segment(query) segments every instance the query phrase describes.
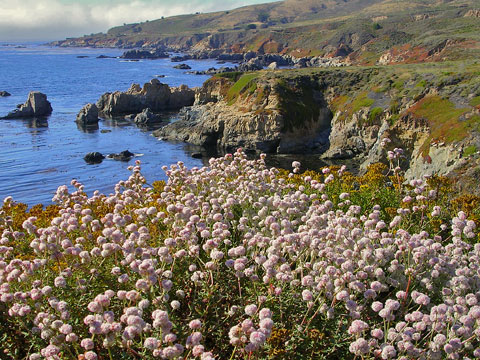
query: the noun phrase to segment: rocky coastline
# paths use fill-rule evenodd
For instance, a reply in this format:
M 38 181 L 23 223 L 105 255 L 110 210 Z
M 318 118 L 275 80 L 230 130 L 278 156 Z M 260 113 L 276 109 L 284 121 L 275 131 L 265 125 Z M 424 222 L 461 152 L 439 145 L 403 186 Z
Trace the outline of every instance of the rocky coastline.
M 202 87 L 191 89 L 184 85 L 172 88 L 155 78 L 142 86 L 133 83 L 127 91 L 108 92 L 102 95 L 95 104 L 87 104 L 79 112 L 76 121 L 81 127 L 98 126 L 99 118 L 122 118 L 130 120 L 139 126 L 157 125 L 153 135 L 163 140 L 189 143 L 209 151 L 230 152 L 241 146 L 247 152 L 275 154 L 315 154 L 320 159 L 331 161 L 349 160 L 364 173 L 370 164 L 385 159 L 385 150 L 381 145 L 383 138 L 392 139 L 392 148 L 406 148 L 401 165 L 411 178 L 424 174 L 469 174 L 470 179 L 477 175 L 471 168 L 479 168 L 480 83 L 469 73 L 455 73 L 433 67 L 418 73 L 414 67 L 385 68 L 371 67 L 361 68 L 318 68 L 319 60 L 312 58 L 307 62 L 296 63 L 290 56 L 243 54 L 243 62 L 236 68 L 225 68 L 221 71 L 208 71 L 213 75 Z M 48 116 L 53 110 L 44 93 L 31 92 L 26 102 L 3 118 L 7 119 Z M 167 123 L 161 114 L 166 111 L 179 111 L 178 121 Z M 290 66 L 291 70 L 277 71 L 278 66 Z M 239 57 L 220 56 L 228 62 Z
M 415 177 L 426 173 L 443 175 L 457 172 L 461 168 L 468 169 L 468 164 L 474 164 L 480 153 L 479 129 L 480 111 L 475 93 L 480 94 L 480 84 L 467 74 L 436 80 L 433 74 L 423 74 L 403 68 L 409 79 L 402 82 L 402 88 L 392 80 L 400 75 L 393 69 L 386 76 L 381 69 L 374 67 L 359 69 L 301 69 L 279 72 L 273 68 L 249 72 L 229 72 L 215 75 L 201 87 L 192 89 L 185 86 L 172 88 L 155 78 L 142 86 L 134 84 L 125 92 L 118 91 L 102 95 L 95 105 L 101 117 L 121 117 L 131 120 L 140 127 L 154 123 L 158 125 L 153 135 L 163 140 L 184 142 L 218 153 L 230 152 L 240 147 L 249 152 L 276 154 L 314 154 L 326 161 L 349 161 L 363 173 L 370 164 L 385 160 L 385 150 L 381 145 L 384 138 L 392 139 L 391 147 L 409 149 L 403 154 L 402 165 L 408 177 Z M 171 123 L 163 121 L 160 113 L 171 110 L 179 111 L 178 120 Z M 454 137 L 447 135 L 451 127 L 458 129 Z M 470 87 L 473 94 L 465 97 L 466 89 Z M 437 107 L 446 114 L 438 113 Z
M 232 52 L 226 52 L 222 50 L 201 50 L 185 49 L 184 55 L 175 55 L 176 49 L 162 46 L 157 48 L 139 48 L 127 50 L 119 57 L 128 61 L 147 60 L 152 60 L 170 58 L 171 62 L 179 64 L 172 67 L 183 70 L 190 70 L 190 66 L 182 62 L 189 60 L 201 60 L 212 59 L 217 60 L 218 64 L 229 62 L 237 64 L 233 67 L 225 67 L 213 68 L 206 71 L 201 71 L 187 72 L 202 75 L 208 74 L 208 75 L 226 72 L 237 71 L 243 72 L 260 70 L 264 68 L 271 68 L 286 67 L 290 68 L 325 67 L 341 67 L 350 65 L 350 60 L 344 56 L 337 56 L 333 55 L 325 56 L 294 56 L 289 54 L 269 53 L 264 53 L 252 51 L 238 53 Z M 109 58 L 101 55 L 97 58 Z
M 127 90 L 104 93 L 95 104 L 86 104 L 79 112 L 76 121 L 80 127 L 98 126 L 99 118 L 121 118 L 130 120 L 139 126 L 157 125 L 153 135 L 166 141 L 179 141 L 195 145 L 210 152 L 230 152 L 240 147 L 249 152 L 276 154 L 315 154 L 320 159 L 331 161 L 350 161 L 363 173 L 370 164 L 385 160 L 385 150 L 381 145 L 384 138 L 392 139 L 391 148 L 406 148 L 401 165 L 411 178 L 424 174 L 468 174 L 469 179 L 475 177 L 474 168 L 480 168 L 480 143 L 478 133 L 480 129 L 480 85 L 470 73 L 459 73 L 438 78 L 434 73 L 452 73 L 433 66 L 421 73 L 412 68 L 391 69 L 385 74 L 385 68 L 294 69 L 287 71 L 277 71 L 273 66 L 264 70 L 220 73 L 207 80 L 202 87 L 191 89 L 184 85 L 172 88 L 155 78 L 142 86 L 134 84 Z M 26 102 L 3 118 L 7 119 L 48 116 L 53 110 L 44 93 L 31 92 Z M 161 114 L 166 111 L 179 111 L 178 120 L 169 124 Z M 400 76 L 404 79 L 401 83 L 393 81 Z M 266 60 L 279 60 L 273 57 Z
M 422 88 L 413 86 L 419 82 L 424 83 L 415 72 L 400 92 L 395 88 L 389 76 L 396 77 L 392 71 L 386 78 L 378 68 L 357 70 L 300 70 L 281 75 L 269 70 L 243 74 L 222 74 L 215 76 L 196 91 L 194 105 L 181 109 L 180 120 L 165 126 L 154 132 L 155 136 L 165 140 L 181 141 L 224 152 L 240 147 L 248 151 L 276 154 L 317 154 L 320 158 L 331 161 L 346 160 L 353 161 L 363 173 L 370 164 L 385 160 L 385 150 L 381 145 L 384 138 L 392 139 L 391 147 L 408 149 L 403 155 L 401 165 L 411 178 L 425 174 L 450 174 L 461 168 L 468 168 L 467 164 L 474 164 L 479 154 L 480 144 L 477 125 L 480 121 L 480 108 L 468 104 L 473 103 L 453 81 L 434 82 L 432 77 Z M 436 106 L 457 115 L 458 119 L 445 118 L 450 124 L 445 124 L 438 116 Z M 449 127 L 461 128 L 453 137 L 448 135 Z M 480 94 L 480 85 L 475 82 L 467 84 Z M 372 84 L 383 85 L 382 89 L 372 91 Z M 461 107 L 463 112 L 459 118 L 454 107 Z M 470 81 L 468 73 L 460 81 Z M 455 102 L 447 100 L 447 93 Z M 471 126 L 477 130 L 470 131 Z

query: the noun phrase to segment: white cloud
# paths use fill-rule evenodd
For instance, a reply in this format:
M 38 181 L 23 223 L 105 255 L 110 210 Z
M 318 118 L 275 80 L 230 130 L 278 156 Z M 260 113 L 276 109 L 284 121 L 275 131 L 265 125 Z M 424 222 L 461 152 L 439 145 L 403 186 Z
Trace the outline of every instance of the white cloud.
M 59 40 L 68 37 L 73 37 L 91 33 L 104 32 L 110 28 L 125 23 L 131 23 L 157 19 L 163 16 L 168 16 L 198 12 L 206 12 L 237 7 L 253 3 L 265 2 L 267 1 L 255 0 L 238 1 L 232 0 L 215 0 L 211 1 L 193 0 L 178 0 L 175 5 L 171 6 L 172 0 L 159 0 L 155 1 L 149 0 L 118 1 L 107 4 L 96 4 L 64 3 L 59 0 L 1 0 L 0 5 L 0 41 L 37 40 Z

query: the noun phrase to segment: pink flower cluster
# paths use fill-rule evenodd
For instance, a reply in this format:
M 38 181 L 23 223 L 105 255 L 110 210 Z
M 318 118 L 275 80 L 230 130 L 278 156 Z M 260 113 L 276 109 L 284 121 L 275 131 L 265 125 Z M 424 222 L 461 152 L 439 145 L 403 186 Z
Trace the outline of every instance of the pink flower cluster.
M 188 169 L 180 162 L 165 169 L 169 181 L 160 193 L 147 186 L 138 164 L 131 168 L 132 176 L 116 185 L 114 194 L 87 196 L 78 182 L 72 184 L 76 189 L 71 195 L 66 187 L 60 187 L 53 199 L 63 207 L 47 227 L 39 227 L 34 217 L 23 222 L 24 235 L 6 228 L 1 237 L 0 266 L 0 300 L 7 309 L 7 316 L 19 324 L 34 324 L 31 359 L 56 359 L 63 353 L 82 351 L 86 359 L 95 359 L 101 355 L 131 351 L 144 358 L 178 359 L 194 357 L 205 360 L 218 357 L 206 344 L 209 319 L 204 315 L 210 289 L 230 294 L 233 288 L 237 292 L 236 303 L 222 309 L 232 351 L 244 354 L 262 351 L 280 318 L 282 304 L 298 298 L 296 311 L 305 317 L 305 324 L 310 324 L 316 315 L 332 321 L 348 318 L 348 330 L 345 335 L 351 354 L 372 359 L 462 359 L 480 357 L 480 244 L 472 245 L 467 241 L 477 236 L 475 224 L 462 211 L 447 225 L 450 239 L 423 231 L 412 231 L 405 225 L 411 213 L 427 211 L 427 207 L 409 208 L 410 202 L 426 202 L 429 196 L 421 179 L 412 183 L 413 191 L 402 195 L 403 205 L 389 225 L 383 220 L 380 205 L 361 208 L 347 192 L 340 194 L 337 206 L 329 195 L 328 188 L 341 180 L 342 172 L 324 170 L 322 182 L 305 176 L 299 186 L 278 176 L 278 170 L 265 167 L 263 155 L 259 160 L 247 160 L 246 155 L 240 151 L 211 161 L 209 167 Z M 25 259 L 15 252 L 14 243 L 28 240 L 33 256 Z M 112 209 L 107 214 L 96 216 L 100 208 Z M 439 216 L 443 209 L 435 208 L 430 216 Z M 294 162 L 294 173 L 299 173 L 300 163 Z M 396 149 L 391 156 L 396 159 L 402 152 Z M 233 279 L 229 284 L 222 283 L 226 277 Z

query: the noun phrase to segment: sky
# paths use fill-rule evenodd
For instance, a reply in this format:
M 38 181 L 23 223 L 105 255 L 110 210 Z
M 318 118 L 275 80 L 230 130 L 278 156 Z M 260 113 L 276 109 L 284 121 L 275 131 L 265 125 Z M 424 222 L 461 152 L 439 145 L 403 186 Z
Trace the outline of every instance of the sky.
M 60 40 L 70 37 L 77 37 L 93 33 L 106 32 L 109 28 L 127 23 L 132 23 L 158 19 L 162 17 L 199 12 L 208 12 L 232 9 L 242 6 L 275 1 L 276 0 L 0 0 L 0 41 L 10 41 L 14 42 L 25 41 L 41 41 Z

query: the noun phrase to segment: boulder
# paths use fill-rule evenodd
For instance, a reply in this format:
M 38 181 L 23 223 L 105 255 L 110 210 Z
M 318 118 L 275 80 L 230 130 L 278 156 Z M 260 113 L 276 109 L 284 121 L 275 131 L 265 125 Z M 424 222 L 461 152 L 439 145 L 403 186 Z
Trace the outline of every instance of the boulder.
M 107 158 L 115 160 L 124 161 L 128 161 L 135 155 L 128 150 L 125 150 L 119 153 L 114 153 L 107 155 Z
M 238 71 L 244 72 L 253 71 L 263 70 L 263 65 L 261 61 L 257 58 L 254 58 L 245 63 L 243 63 L 238 67 Z
M 171 62 L 183 62 L 183 61 L 192 59 L 192 56 L 187 54 L 188 55 L 180 56 L 174 56 L 170 58 Z
M 273 62 L 269 64 L 267 68 L 270 70 L 274 70 L 278 69 L 278 66 L 276 62 Z
M 6 91 L 0 91 L 0 97 L 7 97 L 12 95 Z
M 85 125 L 97 124 L 99 119 L 98 118 L 98 109 L 96 105 L 91 103 L 88 103 L 81 109 L 77 116 L 76 121 L 78 123 Z
M 153 79 L 148 83 L 144 84 L 143 89 L 137 84 L 133 84 L 127 92 L 121 92 L 107 93 L 103 94 L 96 104 L 101 115 L 109 117 L 142 112 L 144 109 L 149 108 L 152 112 L 156 112 L 168 110 L 178 110 L 183 107 L 192 105 L 195 97 L 195 91 L 184 85 L 176 88 L 171 88 L 166 84 L 161 83 L 158 79 Z
M 188 65 L 183 63 L 178 65 L 173 66 L 173 68 L 178 69 L 185 70 L 189 70 L 192 68 Z
M 43 117 L 50 115 L 52 112 L 52 108 L 50 103 L 47 99 L 46 95 L 40 92 L 36 91 L 31 91 L 26 102 L 22 105 L 18 105 L 20 106 L 3 118 L 7 119 L 20 118 Z
M 84 157 L 85 162 L 89 163 L 90 164 L 94 164 L 101 163 L 102 161 L 105 157 L 104 155 L 98 152 L 89 152 L 91 153 L 87 153 Z

